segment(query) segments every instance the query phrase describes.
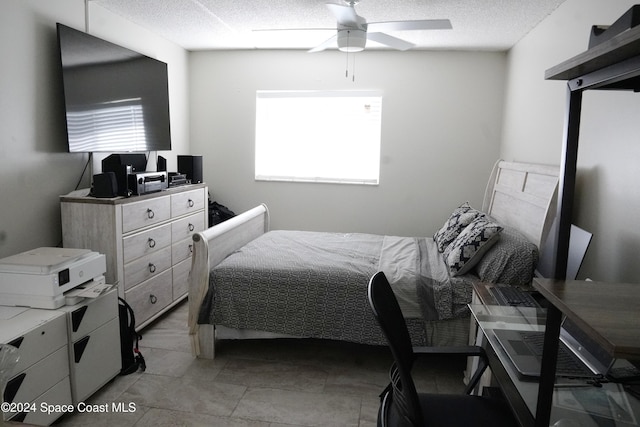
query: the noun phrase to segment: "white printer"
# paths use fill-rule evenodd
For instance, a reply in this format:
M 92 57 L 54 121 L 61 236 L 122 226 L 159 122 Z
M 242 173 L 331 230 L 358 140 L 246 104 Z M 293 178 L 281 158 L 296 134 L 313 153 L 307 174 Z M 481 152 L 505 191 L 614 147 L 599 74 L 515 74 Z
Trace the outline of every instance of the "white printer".
M 0 305 L 23 306 L 36 308 L 55 309 L 65 305 L 65 293 L 81 285 L 86 285 L 92 283 L 104 283 L 104 275 L 106 271 L 106 260 L 104 255 L 84 249 L 59 248 L 55 247 L 42 247 L 0 259 Z

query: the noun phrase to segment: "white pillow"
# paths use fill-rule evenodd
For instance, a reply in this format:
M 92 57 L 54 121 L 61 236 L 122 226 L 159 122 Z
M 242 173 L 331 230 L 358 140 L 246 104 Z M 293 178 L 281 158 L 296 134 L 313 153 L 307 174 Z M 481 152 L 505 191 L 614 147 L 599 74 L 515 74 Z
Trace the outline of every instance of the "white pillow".
M 449 269 L 451 275 L 455 276 L 464 274 L 480 261 L 485 252 L 499 239 L 503 227 L 483 215 L 477 218 L 466 227 L 445 250 L 444 255 L 444 259 Z
M 453 211 L 441 229 L 436 232 L 433 237 L 439 252 L 443 253 L 446 249 L 465 228 L 479 216 L 483 214 L 470 206 L 467 201 Z

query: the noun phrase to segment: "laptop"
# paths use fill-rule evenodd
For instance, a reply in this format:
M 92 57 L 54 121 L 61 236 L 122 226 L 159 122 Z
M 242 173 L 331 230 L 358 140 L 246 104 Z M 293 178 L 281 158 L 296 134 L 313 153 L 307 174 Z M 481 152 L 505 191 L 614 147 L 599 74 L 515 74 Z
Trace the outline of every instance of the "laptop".
M 608 370 L 614 361 L 613 357 L 604 350 L 586 334 L 581 331 L 573 322 L 565 318 L 561 328 L 556 373 L 556 377 L 577 378 L 601 378 Z M 544 331 L 494 330 L 495 335 L 522 380 L 537 380 L 540 376 Z
M 572 224 L 570 230 L 570 235 L 567 264 L 566 277 L 567 280 L 575 280 L 584 260 L 585 256 L 590 244 L 592 237 L 591 233 Z M 535 271 L 536 277 L 552 277 L 555 263 L 555 257 L 553 247 L 555 243 L 553 239 L 547 239 L 540 248 L 539 259 Z M 552 227 L 556 227 L 555 220 Z

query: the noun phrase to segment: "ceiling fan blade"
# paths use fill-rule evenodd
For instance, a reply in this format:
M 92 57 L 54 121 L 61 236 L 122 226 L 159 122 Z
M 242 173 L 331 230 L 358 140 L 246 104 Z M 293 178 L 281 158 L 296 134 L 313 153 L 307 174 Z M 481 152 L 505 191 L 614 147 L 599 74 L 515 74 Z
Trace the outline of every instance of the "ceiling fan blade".
M 363 25 L 366 21 L 356 13 L 354 7 L 345 5 L 341 5 L 332 3 L 327 3 L 326 5 L 335 16 L 338 24 L 346 27 L 363 29 Z
M 308 53 L 313 53 L 322 51 L 329 47 L 331 47 L 336 45 L 336 41 L 337 35 L 334 35 L 319 45 L 309 50 L 308 49 Z
M 307 31 L 315 31 L 317 32 L 322 31 L 326 32 L 327 31 L 335 32 L 336 28 L 268 28 L 264 29 L 254 29 L 250 31 L 257 33 L 278 32 L 290 32 L 288 33 Z
M 378 32 L 367 32 L 367 39 L 371 40 L 378 43 L 388 46 L 394 49 L 403 51 L 409 49 L 414 46 L 414 44 L 398 38 L 389 35 L 384 33 Z
M 336 28 L 291 28 L 289 29 L 264 29 L 252 30 L 250 42 L 258 49 L 277 49 L 281 48 L 292 49 L 307 49 L 336 34 Z
M 453 29 L 450 20 L 446 19 L 432 19 L 430 20 L 395 21 L 385 22 L 379 22 L 367 23 L 368 31 L 381 32 L 404 31 L 421 30 Z

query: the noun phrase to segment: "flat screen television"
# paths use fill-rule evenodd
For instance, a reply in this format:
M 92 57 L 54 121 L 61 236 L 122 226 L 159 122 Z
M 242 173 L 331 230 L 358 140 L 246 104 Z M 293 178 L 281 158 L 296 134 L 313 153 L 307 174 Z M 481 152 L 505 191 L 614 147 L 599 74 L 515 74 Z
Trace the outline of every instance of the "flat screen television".
M 68 146 L 69 152 L 134 152 L 171 150 L 167 64 L 163 62 L 58 23 L 57 28 L 58 43 L 62 68 L 62 77 Z

